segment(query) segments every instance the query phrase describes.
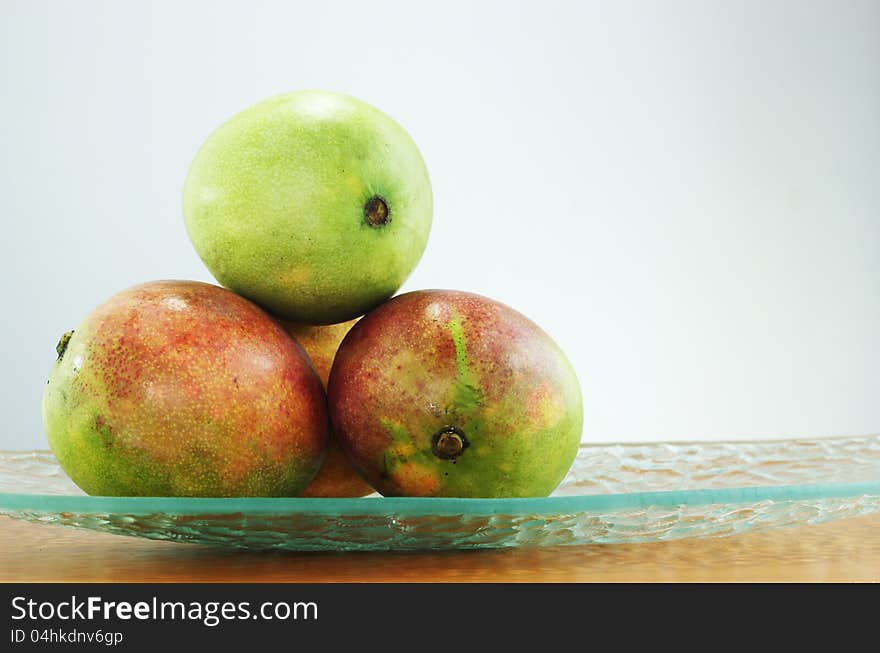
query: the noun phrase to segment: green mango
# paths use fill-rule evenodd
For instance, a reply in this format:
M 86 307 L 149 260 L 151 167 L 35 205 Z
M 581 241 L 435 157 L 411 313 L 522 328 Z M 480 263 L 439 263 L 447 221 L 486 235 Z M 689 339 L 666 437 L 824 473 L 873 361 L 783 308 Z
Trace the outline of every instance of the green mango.
M 203 262 L 220 283 L 283 318 L 306 324 L 332 324 L 352 319 L 381 304 L 398 290 L 420 259 L 426 245 L 432 221 L 432 191 L 425 164 L 416 145 L 404 129 L 381 111 L 353 97 L 324 91 L 297 91 L 265 100 L 236 115 L 210 135 L 193 160 L 185 185 L 183 207 L 187 232 Z

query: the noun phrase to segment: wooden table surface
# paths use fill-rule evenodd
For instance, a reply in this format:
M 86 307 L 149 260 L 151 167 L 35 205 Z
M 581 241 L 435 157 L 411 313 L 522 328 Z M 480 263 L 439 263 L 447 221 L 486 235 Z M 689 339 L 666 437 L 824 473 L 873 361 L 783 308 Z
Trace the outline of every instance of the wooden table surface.
M 28 524 L 0 516 L 0 581 L 252 582 L 473 582 L 716 581 L 880 581 L 880 514 L 817 525 L 767 531 L 717 539 L 694 539 L 656 543 L 448 552 L 402 553 L 318 553 L 250 552 L 207 546 L 164 542 L 92 532 L 51 525 Z

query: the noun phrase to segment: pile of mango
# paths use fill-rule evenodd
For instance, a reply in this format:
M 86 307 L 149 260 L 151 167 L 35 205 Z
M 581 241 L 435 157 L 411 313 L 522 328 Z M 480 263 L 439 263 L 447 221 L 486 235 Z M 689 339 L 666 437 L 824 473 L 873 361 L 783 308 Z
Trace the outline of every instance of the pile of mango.
M 288 497 L 358 497 L 376 490 L 386 496 L 461 497 L 528 497 L 549 495 L 565 476 L 577 453 L 582 429 L 582 399 L 576 374 L 560 348 L 530 319 L 503 304 L 472 293 L 452 290 L 422 290 L 394 296 L 417 264 L 427 244 L 433 216 L 432 190 L 424 160 L 408 133 L 387 115 L 354 97 L 322 91 L 299 91 L 267 99 L 236 115 L 211 134 L 195 156 L 184 186 L 183 216 L 190 239 L 219 286 L 193 281 L 153 281 L 119 292 L 93 311 L 75 330 L 62 336 L 43 400 L 43 423 L 50 445 L 63 470 L 88 494 L 117 496 Z

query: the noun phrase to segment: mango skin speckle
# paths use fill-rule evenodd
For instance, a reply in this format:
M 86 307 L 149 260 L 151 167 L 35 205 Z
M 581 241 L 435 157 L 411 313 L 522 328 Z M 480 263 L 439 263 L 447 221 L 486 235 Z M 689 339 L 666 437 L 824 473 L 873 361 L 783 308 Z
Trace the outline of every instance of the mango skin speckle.
M 391 297 L 409 276 L 425 249 L 432 221 L 433 201 L 430 179 L 419 150 L 405 130 L 381 111 L 352 97 L 324 91 L 298 91 L 266 99 L 234 116 L 209 136 L 194 158 L 183 191 L 183 210 L 188 235 L 206 266 L 221 284 L 248 298 L 278 316 L 308 324 L 334 324 L 359 316 Z M 374 196 L 382 199 L 390 211 L 387 224 L 375 227 L 365 222 L 365 207 Z
M 52 371 L 43 399 L 43 423 L 51 448 L 64 471 L 87 494 L 113 496 L 295 496 L 305 488 L 317 472 L 325 455 L 329 425 L 322 383 L 303 351 L 274 320 L 251 302 L 217 286 L 191 281 L 158 281 L 137 286 L 117 294 L 92 312 L 75 331 Z
M 373 493 L 373 489 L 360 475 L 347 459 L 335 436 L 331 432 L 327 455 L 321 468 L 313 480 L 302 494 L 303 497 L 323 498 L 328 497 L 360 497 Z M 319 376 L 326 387 L 333 361 L 339 346 L 345 336 L 358 320 L 353 320 L 338 324 L 323 326 L 311 326 L 280 320 L 287 332 L 295 338 L 310 358 Z
M 523 315 L 500 303 L 475 294 L 446 290 L 426 290 L 402 294 L 362 318 L 347 335 L 336 356 L 329 380 L 328 399 L 334 431 L 352 462 L 378 491 L 387 496 L 495 497 L 536 497 L 549 495 L 566 475 L 578 451 L 583 423 L 582 397 L 576 374 L 562 351 L 543 330 Z M 454 459 L 441 458 L 431 449 L 438 432 L 452 428 L 462 432 L 468 444 Z

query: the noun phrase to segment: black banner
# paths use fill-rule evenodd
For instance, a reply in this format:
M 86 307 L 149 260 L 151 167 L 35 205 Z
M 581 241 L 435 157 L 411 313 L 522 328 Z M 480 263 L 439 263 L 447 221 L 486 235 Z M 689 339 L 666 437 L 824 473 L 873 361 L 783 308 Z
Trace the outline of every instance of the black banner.
M 804 586 L 616 585 L 364 585 L 255 585 L 22 584 L 0 586 L 6 630 L 0 639 L 0 651 L 105 647 L 116 650 L 184 650 L 189 647 L 223 650 L 246 647 L 302 649 L 306 644 L 335 652 L 343 642 L 353 651 L 383 649 L 421 649 L 428 644 L 468 651 L 481 644 L 520 650 L 526 635 L 546 638 L 548 646 L 565 646 L 559 639 L 590 645 L 594 637 L 615 634 L 629 642 L 645 637 L 671 638 L 694 627 L 718 626 L 726 641 L 759 627 L 793 627 L 828 622 L 837 602 L 834 585 L 804 593 Z M 878 588 L 872 587 L 872 605 Z M 738 632 L 736 623 L 748 630 Z M 793 611 L 791 623 L 785 615 Z

